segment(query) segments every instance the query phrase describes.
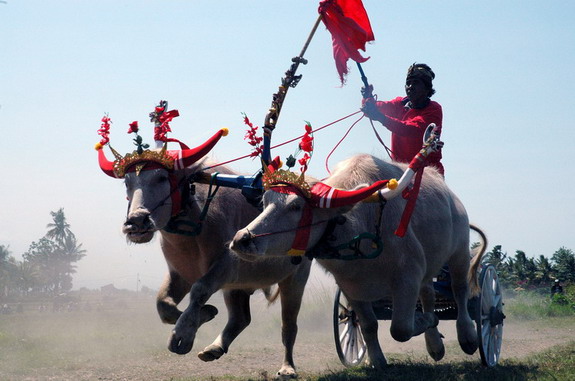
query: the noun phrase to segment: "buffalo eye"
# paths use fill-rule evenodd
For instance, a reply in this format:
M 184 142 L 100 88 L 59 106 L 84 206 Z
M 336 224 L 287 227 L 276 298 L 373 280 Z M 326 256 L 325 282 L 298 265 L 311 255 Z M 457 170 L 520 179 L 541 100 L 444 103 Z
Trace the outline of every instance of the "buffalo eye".
M 293 212 L 298 212 L 302 210 L 302 206 L 300 203 L 294 202 L 292 203 L 290 203 L 288 207 L 288 211 Z
M 156 182 L 157 184 L 161 184 L 165 183 L 169 181 L 169 179 L 167 175 L 161 175 L 156 178 Z

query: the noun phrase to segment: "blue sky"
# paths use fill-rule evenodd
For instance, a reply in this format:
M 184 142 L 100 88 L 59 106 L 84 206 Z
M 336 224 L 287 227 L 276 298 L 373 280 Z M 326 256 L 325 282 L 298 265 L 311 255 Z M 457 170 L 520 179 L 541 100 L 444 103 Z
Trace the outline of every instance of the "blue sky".
M 255 124 L 261 125 L 282 76 L 302 47 L 317 16 L 317 1 L 288 0 L 211 1 L 9 0 L 0 6 L 0 128 L 3 145 L 0 156 L 5 175 L 0 185 L 0 244 L 7 245 L 17 258 L 45 233 L 51 212 L 63 206 L 70 226 L 89 254 L 79 264 L 74 286 L 98 287 L 111 282 L 118 287 L 135 288 L 138 273 L 143 284 L 157 288 L 165 268 L 157 240 L 145 246 L 127 245 L 120 231 L 126 207 L 122 181 L 106 177 L 98 167 L 93 145 L 99 140 L 96 132 L 104 112 L 112 118 L 112 145 L 121 152 L 132 151 L 131 138 L 125 134 L 129 123 L 138 119 L 145 140 L 151 141 L 152 134 L 147 115 L 161 98 L 182 114 L 172 123 L 173 135 L 191 145 L 201 142 L 223 125 L 232 131 L 212 152 L 219 162 L 248 154 L 241 114 L 245 112 Z M 436 73 L 434 99 L 442 104 L 444 112 L 443 140 L 446 181 L 466 205 L 471 220 L 486 230 L 491 246 L 499 244 L 510 254 L 522 249 L 529 256 L 550 255 L 561 246 L 575 249 L 572 153 L 575 136 L 572 113 L 575 107 L 571 93 L 575 86 L 575 3 L 571 1 L 398 1 L 364 0 L 377 39 L 365 53 L 372 58 L 362 66 L 381 100 L 402 95 L 406 69 L 412 62 L 427 62 Z M 273 140 L 277 144 L 302 133 L 305 119 L 316 128 L 359 110 L 361 81 L 353 65 L 346 86 L 340 87 L 332 57 L 330 35 L 321 25 L 307 51 L 308 65 L 300 66 L 301 84 L 289 91 Z M 352 154 L 365 152 L 384 157 L 386 152 L 376 140 L 367 120 L 362 120 L 330 158 L 330 166 Z M 352 124 L 353 118 L 316 133 L 316 149 L 308 172 L 317 177 L 325 177 L 325 157 Z M 249 174 L 257 169 L 257 164 L 248 159 L 230 165 Z M 274 152 L 284 157 L 294 150 L 290 145 Z M 381 136 L 389 142 L 389 133 L 380 127 Z

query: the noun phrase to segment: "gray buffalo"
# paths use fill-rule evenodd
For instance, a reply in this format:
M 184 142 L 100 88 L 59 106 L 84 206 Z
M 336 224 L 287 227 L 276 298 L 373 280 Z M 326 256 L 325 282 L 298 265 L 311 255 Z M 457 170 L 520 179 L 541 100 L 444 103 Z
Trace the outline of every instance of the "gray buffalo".
M 407 165 L 387 162 L 366 154 L 352 157 L 341 163 L 323 183 L 302 183 L 300 179 L 291 178 L 272 181 L 264 195 L 264 211 L 244 228 L 237 232 L 230 246 L 238 255 L 248 260 L 267 258 L 280 254 L 302 254 L 300 250 L 307 251 L 340 248 L 343 255 L 350 254 L 350 250 L 356 249 L 363 253 L 373 253 L 372 246 L 378 236 L 384 248 L 377 258 L 348 260 L 318 258 L 319 264 L 332 274 L 359 317 L 359 322 L 367 347 L 371 364 L 382 368 L 387 362 L 378 342 L 377 331 L 378 323 L 371 303 L 381 299 L 392 299 L 393 309 L 390 332 L 394 339 L 403 342 L 424 332 L 428 352 L 436 360 L 440 360 L 445 352 L 441 335 L 437 328 L 438 321 L 433 311 L 435 300 L 433 280 L 445 263 L 449 266 L 454 297 L 458 307 L 458 314 L 456 324 L 459 344 L 465 353 L 472 354 L 478 348 L 476 331 L 467 309 L 467 299 L 477 291 L 477 271 L 486 243 L 485 234 L 479 232 L 484 242 L 472 260 L 469 245 L 470 227 L 466 210 L 460 201 L 449 189 L 441 176 L 432 168 L 425 168 L 416 205 L 403 238 L 395 234 L 407 202 L 402 196 L 394 197 L 398 190 L 385 189 L 379 190 L 388 200 L 381 213 L 378 203 L 356 203 L 355 207 L 336 202 L 338 190 L 362 189 L 363 184 L 372 184 L 382 179 L 397 179 L 410 171 Z M 422 301 L 423 313 L 415 311 L 418 298 Z M 372 239 L 356 240 L 363 233 L 371 233 Z M 319 195 L 313 192 L 321 184 Z
M 223 188 L 214 196 L 212 186 L 205 184 L 190 184 L 190 180 L 196 179 L 200 170 L 214 164 L 202 157 L 220 137 L 221 133 L 199 148 L 167 151 L 164 144 L 163 149 L 145 150 L 139 145 L 139 151 L 121 157 L 114 150 L 115 162 L 108 161 L 99 146 L 99 162 L 104 173 L 117 178 L 124 178 L 129 204 L 123 231 L 129 241 L 138 244 L 149 242 L 159 232 L 162 249 L 169 271 L 157 295 L 157 308 L 162 322 L 175 325 L 169 340 L 169 350 L 178 354 L 185 354 L 191 351 L 198 328 L 217 314 L 217 308 L 206 303 L 213 294 L 222 289 L 228 313 L 228 321 L 220 335 L 197 356 L 204 361 L 216 360 L 228 351 L 230 344 L 251 321 L 249 298 L 257 290 L 263 288 L 270 300 L 281 297 L 282 341 L 285 347 L 283 363 L 278 373 L 281 377 L 296 377 L 293 359 L 293 348 L 297 333 L 297 318 L 312 261 L 307 260 L 297 266 L 291 263 L 289 258 L 271 258 L 257 262 L 244 261 L 231 252 L 228 246 L 236 231 L 253 220 L 260 212 L 247 201 L 238 189 Z M 189 305 L 182 313 L 177 306 L 189 292 L 190 297 Z M 222 174 L 234 174 L 229 169 L 220 166 L 205 172 L 209 175 L 217 171 Z M 278 285 L 276 294 L 271 296 L 269 290 L 274 284 Z

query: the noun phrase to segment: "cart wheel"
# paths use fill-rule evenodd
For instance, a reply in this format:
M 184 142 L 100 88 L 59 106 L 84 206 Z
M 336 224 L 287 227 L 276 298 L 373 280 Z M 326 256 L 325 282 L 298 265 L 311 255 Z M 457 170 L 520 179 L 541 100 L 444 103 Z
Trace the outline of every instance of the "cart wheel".
M 333 321 L 334 325 L 334 334 L 335 344 L 338 356 L 343 365 L 347 367 L 359 365 L 361 364 L 366 354 L 366 345 L 358 323 L 358 318 L 356 314 L 351 308 L 344 294 L 338 289 L 335 296 Z
M 480 353 L 483 365 L 491 367 L 497 365 L 499 360 L 502 341 L 503 325 L 504 318 L 502 296 L 497 274 L 494 265 L 488 265 L 482 269 L 479 280 L 481 287 L 481 292 L 478 298 L 478 311 L 476 318 L 479 346 Z

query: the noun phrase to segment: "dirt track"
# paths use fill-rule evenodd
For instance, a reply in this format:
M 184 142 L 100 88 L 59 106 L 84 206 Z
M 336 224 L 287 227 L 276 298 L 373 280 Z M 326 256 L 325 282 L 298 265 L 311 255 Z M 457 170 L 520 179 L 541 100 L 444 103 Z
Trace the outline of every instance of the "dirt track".
M 231 346 L 230 352 L 215 362 L 203 363 L 195 354 L 213 341 L 225 323 L 226 313 L 218 300 L 214 301 L 221 313 L 212 321 L 201 327 L 192 352 L 184 357 L 168 352 L 166 343 L 171 328 L 159 322 L 152 297 L 129 302 L 127 308 L 112 308 L 92 312 L 28 313 L 0 318 L 0 379 L 37 380 L 166 380 L 183 378 L 205 380 L 213 376 L 231 375 L 242 378 L 263 379 L 273 376 L 280 366 L 283 352 L 280 336 L 279 306 L 266 307 L 261 293 L 253 296 L 252 323 Z M 326 288 L 321 291 L 308 295 L 300 316 L 300 328 L 295 350 L 295 362 L 302 379 L 306 374 L 329 373 L 343 369 L 335 352 L 332 329 L 332 289 Z M 557 327 L 542 321 L 519 322 L 507 319 L 505 323 L 502 358 L 520 358 L 570 340 L 575 336 L 575 322 L 561 321 L 562 327 Z M 380 341 L 390 362 L 407 356 L 416 361 L 432 362 L 426 353 L 423 337 L 416 337 L 406 343 L 398 343 L 389 337 L 389 322 L 382 321 L 380 325 Z M 445 335 L 446 355 L 442 362 L 470 360 L 480 362 L 479 352 L 472 356 L 466 355 L 458 348 L 453 321 L 441 321 L 439 329 Z

